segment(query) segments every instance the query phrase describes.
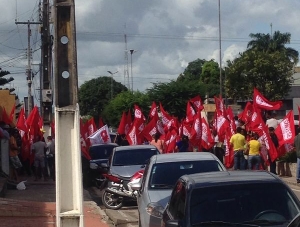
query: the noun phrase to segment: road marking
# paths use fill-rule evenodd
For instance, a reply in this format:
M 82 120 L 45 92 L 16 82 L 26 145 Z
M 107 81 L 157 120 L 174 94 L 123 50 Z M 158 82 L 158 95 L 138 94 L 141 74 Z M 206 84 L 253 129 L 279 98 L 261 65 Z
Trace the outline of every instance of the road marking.
M 294 191 L 300 192 L 300 190 L 292 188 L 293 192 Z

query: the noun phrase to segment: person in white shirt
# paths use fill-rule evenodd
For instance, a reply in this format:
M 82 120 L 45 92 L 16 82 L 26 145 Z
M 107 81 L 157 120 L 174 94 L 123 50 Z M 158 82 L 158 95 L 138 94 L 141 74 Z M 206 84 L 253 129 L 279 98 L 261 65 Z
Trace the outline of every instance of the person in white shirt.
M 276 113 L 274 112 L 273 111 L 270 115 L 270 112 L 267 116 L 266 126 L 267 124 L 268 128 L 273 127 L 275 129 L 277 128 L 278 124 L 278 120 L 276 118 Z

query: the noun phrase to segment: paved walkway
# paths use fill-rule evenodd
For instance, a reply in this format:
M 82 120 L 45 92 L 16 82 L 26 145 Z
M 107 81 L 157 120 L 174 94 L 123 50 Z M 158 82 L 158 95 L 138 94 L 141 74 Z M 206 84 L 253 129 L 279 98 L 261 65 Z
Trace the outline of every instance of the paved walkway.
M 35 182 L 30 179 L 27 180 L 25 190 L 9 189 L 6 191 L 5 198 L 0 198 L 0 227 L 56 227 L 55 186 L 55 182 L 51 181 L 44 182 L 44 181 Z M 107 227 L 111 226 L 110 221 L 106 219 L 109 218 L 114 221 L 116 226 L 126 226 L 125 223 L 129 223 L 129 226 L 137 226 L 137 214 L 130 210 L 126 212 L 122 209 L 118 211 L 109 210 L 105 211 L 100 209 L 90 196 L 88 191 L 84 190 L 83 196 L 84 200 L 84 219 L 85 227 Z M 289 185 L 296 186 L 300 188 L 300 184 L 297 184 L 295 177 L 290 177 L 282 176 L 281 179 Z M 135 219 L 133 220 L 127 221 L 130 219 Z
M 4 226 L 15 227 L 56 227 L 56 216 L 55 193 L 55 182 L 49 180 L 46 182 L 42 181 L 34 182 L 30 177 L 26 183 L 26 190 L 8 189 L 7 190 L 4 198 L 0 198 L 0 227 Z M 106 217 L 103 212 L 90 197 L 88 192 L 85 189 L 83 194 L 84 200 L 84 221 L 85 227 L 108 227 L 107 220 L 102 219 Z M 14 188 L 12 185 L 8 187 Z

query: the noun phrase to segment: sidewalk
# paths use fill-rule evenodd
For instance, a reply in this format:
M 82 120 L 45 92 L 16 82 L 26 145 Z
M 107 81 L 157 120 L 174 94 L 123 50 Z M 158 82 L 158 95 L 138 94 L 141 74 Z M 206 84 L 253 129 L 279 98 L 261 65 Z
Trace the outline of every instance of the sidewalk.
M 32 178 L 28 178 L 26 184 L 26 190 L 7 189 L 4 198 L 0 198 L 0 227 L 56 227 L 55 187 L 55 183 L 51 180 L 45 182 L 43 181 L 34 182 Z M 87 190 L 83 190 L 84 208 L 84 219 L 85 227 L 107 227 L 112 226 L 111 221 L 113 221 L 114 225 L 122 227 L 125 226 L 131 226 L 135 227 L 138 226 L 138 218 L 137 211 L 124 208 L 120 210 L 101 210 L 93 200 Z M 290 177 L 286 176 L 278 176 L 289 185 L 296 186 L 300 188 L 300 184 L 297 184 L 294 176 Z
M 45 182 L 43 181 L 34 182 L 32 178 L 28 178 L 26 184 L 26 190 L 9 189 L 9 184 L 4 198 L 0 198 L 0 227 L 4 226 L 15 227 L 56 227 L 56 223 L 55 182 L 51 180 Z M 84 201 L 83 205 L 84 207 L 84 227 L 108 227 L 108 225 L 105 214 L 90 197 L 88 192 L 84 189 L 83 193 Z

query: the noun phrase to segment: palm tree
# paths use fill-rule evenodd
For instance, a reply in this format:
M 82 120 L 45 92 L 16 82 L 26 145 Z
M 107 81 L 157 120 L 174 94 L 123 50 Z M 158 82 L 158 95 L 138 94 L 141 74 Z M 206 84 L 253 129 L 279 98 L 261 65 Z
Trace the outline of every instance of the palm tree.
M 297 64 L 299 59 L 299 52 L 292 48 L 286 47 L 285 46 L 285 45 L 290 43 L 291 38 L 291 34 L 289 33 L 280 33 L 280 31 L 275 31 L 273 35 L 261 33 L 252 34 L 254 33 L 252 33 L 249 35 L 253 40 L 250 41 L 247 46 L 248 49 L 254 49 L 260 51 L 269 52 L 273 52 L 277 51 L 285 53 L 293 62 L 295 64 Z

